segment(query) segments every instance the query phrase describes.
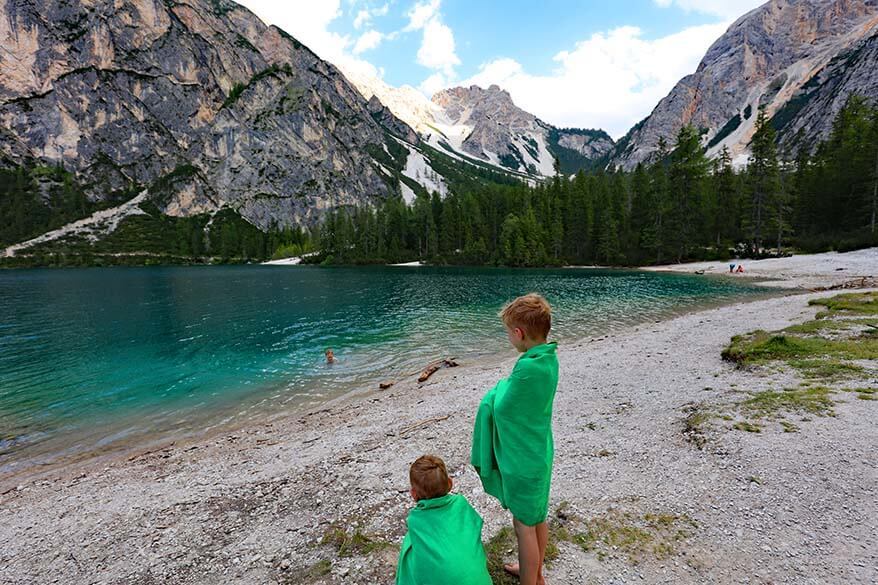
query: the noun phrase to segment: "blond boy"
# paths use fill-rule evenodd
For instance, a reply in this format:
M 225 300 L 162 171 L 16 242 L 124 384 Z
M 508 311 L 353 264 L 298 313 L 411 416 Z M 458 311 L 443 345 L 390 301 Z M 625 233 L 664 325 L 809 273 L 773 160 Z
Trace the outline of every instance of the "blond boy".
M 558 380 L 558 363 L 555 343 L 548 343 L 547 339 L 551 326 L 551 308 L 544 298 L 536 294 L 530 294 L 518 298 L 506 305 L 500 314 L 510 343 L 522 353 L 508 378 L 502 380 L 481 400 L 475 424 L 471 460 L 479 475 L 485 491 L 498 499 L 503 507 L 511 511 L 518 544 L 519 564 L 506 566 L 506 571 L 519 575 L 522 585 L 537 585 L 545 583 L 542 573 L 548 536 L 546 520 L 554 452 L 552 430 L 552 408 Z

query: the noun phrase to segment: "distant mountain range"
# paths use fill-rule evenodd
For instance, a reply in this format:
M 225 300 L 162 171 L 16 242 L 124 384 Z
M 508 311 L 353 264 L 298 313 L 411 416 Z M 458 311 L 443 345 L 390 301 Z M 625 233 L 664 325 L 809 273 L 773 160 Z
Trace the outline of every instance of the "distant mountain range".
M 602 130 L 557 128 L 514 105 L 509 93 L 494 84 L 485 89 L 478 86 L 456 87 L 440 91 L 430 101 L 419 91 L 409 86 L 394 88 L 378 79 L 367 77 L 352 71 L 345 71 L 347 76 L 367 99 L 376 98 L 388 107 L 393 114 L 414 129 L 421 139 L 435 148 L 455 157 L 473 158 L 502 169 L 537 177 L 550 177 L 559 172 L 569 174 L 595 167 L 615 147 L 612 138 Z
M 445 193 L 483 183 L 523 180 L 532 183 L 553 175 L 614 166 L 629 169 L 652 159 L 662 139 L 671 147 L 682 125 L 697 126 L 709 156 L 728 146 L 738 163 L 745 163 L 758 107 L 764 107 L 778 130 L 780 150 L 789 158 L 827 136 L 836 113 L 852 92 L 878 99 L 878 0 L 774 0 L 740 18 L 710 48 L 694 73 L 682 79 L 648 116 L 616 143 L 602 130 L 557 128 L 516 106 L 507 92 L 498 87 L 454 87 L 427 98 L 411 87 L 393 88 L 381 81 L 342 73 L 276 26 L 267 26 L 248 10 L 229 0 L 82 0 L 60 3 L 43 0 L 18 0 L 0 5 L 0 168 L 32 168 L 34 205 L 53 206 L 47 190 L 74 181 L 87 196 L 88 204 L 77 207 L 83 217 L 95 209 L 110 207 L 88 222 L 88 241 L 98 241 L 130 216 L 144 213 L 169 217 L 204 217 L 206 231 L 217 212 L 232 213 L 260 229 L 315 225 L 331 209 L 376 204 L 397 193 L 410 203 L 418 194 Z M 59 227 L 47 221 L 40 244 L 71 237 L 79 227 Z M 41 166 L 65 171 L 70 177 L 40 171 Z

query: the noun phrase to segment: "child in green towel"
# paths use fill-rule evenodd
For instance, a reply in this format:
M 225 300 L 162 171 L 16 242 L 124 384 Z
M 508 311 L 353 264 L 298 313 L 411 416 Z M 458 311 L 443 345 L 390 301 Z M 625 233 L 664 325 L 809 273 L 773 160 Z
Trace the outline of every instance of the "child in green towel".
M 547 519 L 549 492 L 554 453 L 551 421 L 553 401 L 558 381 L 558 363 L 555 343 L 546 343 L 551 324 L 551 308 L 544 298 L 535 293 L 512 300 L 500 313 L 510 343 L 522 353 L 508 378 L 501 380 L 481 401 L 475 423 L 471 459 L 486 492 L 498 498 L 502 506 L 511 511 L 518 544 L 519 564 L 505 566 L 508 572 L 519 575 L 522 585 L 543 585 L 542 569 L 548 538 Z
M 425 455 L 416 460 L 410 467 L 411 496 L 418 503 L 409 513 L 407 520 L 408 530 L 401 547 L 396 578 L 396 585 L 491 585 L 492 581 L 487 570 L 487 561 L 481 539 L 483 520 L 463 496 L 449 493 L 453 485 L 442 459 L 431 455 Z

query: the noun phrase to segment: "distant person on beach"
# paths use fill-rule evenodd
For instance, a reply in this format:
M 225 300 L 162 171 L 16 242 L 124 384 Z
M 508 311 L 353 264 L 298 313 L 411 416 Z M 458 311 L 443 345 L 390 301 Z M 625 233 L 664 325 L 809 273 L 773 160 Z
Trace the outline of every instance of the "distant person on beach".
M 542 573 L 548 537 L 547 519 L 549 494 L 554 453 L 552 430 L 552 407 L 558 381 L 558 363 L 555 343 L 546 342 L 551 326 L 551 308 L 544 298 L 535 293 L 518 298 L 506 305 L 500 314 L 510 343 L 522 353 L 508 378 L 500 380 L 496 386 L 485 395 L 479 407 L 474 430 L 471 461 L 479 475 L 486 492 L 496 497 L 503 507 L 511 511 L 518 545 L 519 564 L 505 565 L 506 572 L 519 576 L 522 585 L 541 585 L 545 583 Z
M 730 263 L 729 266 L 730 270 L 729 271 L 730 273 L 734 273 L 734 268 L 735 270 L 736 264 L 734 263 Z
M 332 348 L 327 348 L 325 351 L 326 364 L 334 364 L 336 361 L 333 350 Z
M 452 483 L 442 459 L 432 455 L 423 455 L 410 466 L 409 476 L 411 488 L 410 494 L 417 504 L 409 513 L 407 520 L 408 532 L 404 538 L 400 552 L 396 578 L 396 585 L 491 585 L 492 581 L 487 569 L 487 561 L 481 539 L 483 520 L 462 495 L 450 493 Z
M 737 266 L 736 273 L 743 273 L 744 271 L 744 269 L 743 265 L 740 264 Z

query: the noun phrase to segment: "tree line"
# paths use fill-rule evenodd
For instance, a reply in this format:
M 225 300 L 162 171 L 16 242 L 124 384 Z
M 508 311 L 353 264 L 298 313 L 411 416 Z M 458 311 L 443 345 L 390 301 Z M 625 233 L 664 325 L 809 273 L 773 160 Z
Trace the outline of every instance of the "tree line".
M 803 251 L 844 250 L 878 244 L 875 215 L 878 210 L 878 109 L 859 96 L 852 96 L 836 118 L 829 138 L 815 148 L 801 147 L 796 160 L 784 160 L 777 151 L 776 131 L 765 111 L 758 112 L 746 167 L 736 169 L 727 148 L 715 159 L 707 159 L 699 131 L 690 125 L 680 129 L 673 146 L 662 142 L 652 159 L 629 172 L 612 169 L 555 178 L 537 186 L 481 184 L 443 198 L 420 192 L 410 206 L 393 196 L 376 208 L 335 209 L 314 233 L 311 244 L 322 252 L 310 259 L 314 262 L 363 263 L 420 260 L 439 263 L 519 266 L 577 264 L 638 265 L 740 256 L 755 257 L 783 253 L 791 248 Z

